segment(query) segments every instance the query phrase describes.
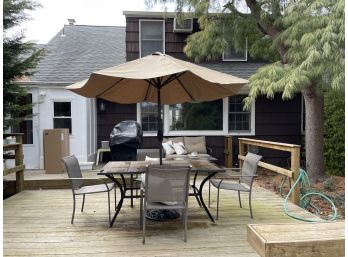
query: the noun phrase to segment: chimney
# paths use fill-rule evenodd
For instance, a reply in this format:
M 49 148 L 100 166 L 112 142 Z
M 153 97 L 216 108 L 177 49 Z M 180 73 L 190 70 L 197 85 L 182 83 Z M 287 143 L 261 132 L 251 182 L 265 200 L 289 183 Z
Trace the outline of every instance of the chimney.
M 75 25 L 76 22 L 75 19 L 68 19 L 69 26 L 70 25 Z

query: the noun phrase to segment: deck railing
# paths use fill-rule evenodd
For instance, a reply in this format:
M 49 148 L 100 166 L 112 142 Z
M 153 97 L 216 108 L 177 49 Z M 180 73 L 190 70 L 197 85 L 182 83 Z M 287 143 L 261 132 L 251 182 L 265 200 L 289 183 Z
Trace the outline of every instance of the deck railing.
M 259 162 L 258 166 L 278 173 L 286 176 L 290 178 L 292 183 L 290 184 L 294 185 L 294 180 L 295 182 L 299 175 L 300 163 L 300 145 L 282 143 L 276 142 L 259 140 L 253 139 L 243 138 L 239 138 L 239 153 L 238 157 L 240 166 L 241 168 L 247 152 L 247 146 L 249 145 L 261 147 L 276 150 L 290 152 L 291 156 L 291 165 L 290 169 L 287 169 L 274 165 L 261 161 Z M 298 186 L 294 190 L 291 196 L 291 202 L 298 205 L 300 197 L 300 190 Z
M 3 148 L 4 155 L 3 157 L 4 161 L 7 159 L 14 159 L 15 161 L 15 166 L 10 168 L 4 168 L 3 172 L 3 176 L 13 173 L 16 173 L 16 191 L 17 193 L 23 190 L 24 188 L 24 172 L 25 166 L 23 163 L 23 156 L 22 137 L 23 133 L 7 133 L 2 135 L 4 139 L 7 137 L 11 136 L 16 138 L 16 142 L 14 143 L 4 143 Z M 14 150 L 14 154 L 10 153 L 11 154 L 6 154 L 4 153 L 12 150 Z

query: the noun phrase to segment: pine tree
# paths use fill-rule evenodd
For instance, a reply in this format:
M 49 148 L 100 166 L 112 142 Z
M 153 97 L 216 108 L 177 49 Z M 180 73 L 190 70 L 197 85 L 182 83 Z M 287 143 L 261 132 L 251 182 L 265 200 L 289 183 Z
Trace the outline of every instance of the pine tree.
M 3 128 L 4 130 L 17 125 L 25 118 L 31 115 L 32 104 L 21 105 L 19 100 L 27 95 L 27 88 L 21 86 L 16 83 L 16 80 L 32 75 L 33 71 L 37 64 L 40 58 L 43 54 L 43 50 L 38 50 L 32 42 L 24 42 L 24 35 L 22 32 L 14 34 L 9 33 L 10 30 L 21 24 L 20 23 L 30 18 L 26 12 L 32 10 L 40 6 L 36 3 L 29 0 L 4 0 L 3 5 L 3 28 L 4 32 L 3 37 Z
M 194 11 L 200 24 L 201 31 L 193 34 L 188 39 L 184 51 L 188 57 L 193 58 L 197 61 L 219 59 L 228 44 L 227 42 L 232 42 L 236 50 L 243 50 L 247 38 L 249 53 L 253 58 L 262 58 L 273 63 L 260 69 L 250 79 L 250 90 L 249 95 L 245 100 L 246 109 L 259 95 L 265 95 L 269 98 L 273 98 L 276 93 L 281 93 L 284 99 L 290 99 L 300 91 L 304 96 L 306 112 L 306 167 L 312 181 L 314 181 L 325 174 L 324 164 L 323 133 L 324 116 L 323 112 L 324 102 L 323 93 L 329 90 L 336 90 L 344 87 L 344 0 L 302 0 L 298 1 L 288 0 L 233 0 L 226 2 L 221 11 L 217 1 L 201 0 L 176 0 L 177 10 L 180 14 L 183 10 Z

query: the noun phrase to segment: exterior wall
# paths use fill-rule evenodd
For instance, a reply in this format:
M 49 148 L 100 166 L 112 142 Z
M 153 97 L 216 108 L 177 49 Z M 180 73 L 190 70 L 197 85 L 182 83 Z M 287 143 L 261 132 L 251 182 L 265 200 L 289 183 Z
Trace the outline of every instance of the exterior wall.
M 136 104 L 119 104 L 100 99 L 98 99 L 97 102 L 97 148 L 100 148 L 101 144 L 101 141 L 108 141 L 111 132 L 114 126 L 120 122 L 126 120 L 136 120 Z M 100 111 L 99 107 L 101 102 L 105 102 L 105 111 Z
M 63 88 L 53 87 L 31 87 L 30 91 L 33 95 L 33 101 L 39 102 L 34 108 L 35 115 L 33 118 L 33 123 L 34 145 L 24 145 L 24 162 L 27 168 L 44 168 L 43 154 L 43 129 L 53 129 L 53 101 L 71 101 L 72 133 L 69 138 L 70 144 L 70 154 L 75 154 L 81 163 L 87 162 L 95 151 L 94 147 L 90 141 L 94 142 L 92 138 L 96 127 L 95 120 L 96 120 L 95 115 L 88 104 L 91 100 L 73 93 Z M 32 157 L 33 153 L 37 151 L 39 158 L 36 162 Z M 36 135 L 37 141 L 34 139 Z
M 288 101 L 282 101 L 281 96 L 277 94 L 274 99 L 270 100 L 263 97 L 258 98 L 255 104 L 255 136 L 249 136 L 247 137 L 279 142 L 301 144 L 301 96 L 299 95 L 292 100 Z M 123 120 L 137 120 L 137 114 L 136 105 L 123 105 L 106 102 L 106 111 L 102 112 L 98 111 L 98 117 L 97 121 L 98 127 L 98 148 L 101 140 L 109 140 L 109 135 L 114 125 Z M 165 18 L 165 53 L 181 59 L 187 59 L 183 52 L 184 42 L 188 35 L 187 33 L 173 33 L 173 18 Z M 161 18 L 150 18 L 126 17 L 126 60 L 129 61 L 139 58 L 139 19 L 163 20 Z M 207 145 L 213 149 L 214 157 L 218 158 L 220 164 L 224 164 L 224 143 L 225 135 L 221 131 L 221 135 L 213 136 L 206 136 Z M 270 151 L 263 149 L 258 149 L 260 154 L 269 162 L 279 165 L 286 166 L 288 154 L 277 151 Z M 155 148 L 159 146 L 155 136 L 144 137 L 142 148 Z M 238 145 L 238 136 L 234 136 L 233 141 L 234 163 L 237 163 Z M 193 32 L 199 31 L 199 25 L 194 21 Z M 248 136 L 239 136 L 243 138 Z
M 183 54 L 183 49 L 185 45 L 185 41 L 189 33 L 173 33 L 173 18 L 165 18 L 165 53 L 170 55 L 176 58 L 183 59 L 187 59 L 184 53 Z M 139 19 L 145 20 L 143 19 L 158 20 L 163 20 L 160 18 L 142 18 L 126 17 L 126 61 L 130 61 L 139 58 Z M 193 22 L 193 32 L 199 31 L 199 26 L 197 22 Z

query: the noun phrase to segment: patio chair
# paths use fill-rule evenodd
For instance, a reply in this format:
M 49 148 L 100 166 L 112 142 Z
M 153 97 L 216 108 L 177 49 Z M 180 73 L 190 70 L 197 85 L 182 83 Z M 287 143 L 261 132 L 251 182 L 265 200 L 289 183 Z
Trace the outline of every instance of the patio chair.
M 169 209 L 174 210 L 181 209 L 184 228 L 184 241 L 187 242 L 187 218 L 189 183 L 190 173 L 191 167 L 187 166 L 154 165 L 148 165 L 145 177 L 145 184 L 142 184 L 141 195 L 140 217 L 143 228 L 143 244 L 145 244 L 145 239 L 146 227 L 145 220 L 146 210 L 156 209 L 157 210 L 167 210 Z M 170 205 L 163 204 L 163 202 L 171 202 Z
M 101 184 L 91 185 L 84 185 L 84 182 L 88 180 L 96 180 L 96 178 L 89 178 L 91 179 L 83 178 L 81 171 L 77 158 L 73 155 L 69 156 L 61 159 L 68 174 L 71 185 L 72 192 L 73 196 L 73 211 L 71 220 L 71 224 L 73 224 L 75 212 L 76 199 L 75 195 L 83 195 L 83 200 L 82 205 L 81 212 L 83 212 L 85 200 L 85 195 L 87 194 L 100 193 L 107 192 L 108 196 L 108 204 L 109 220 L 109 224 L 111 224 L 110 205 L 110 192 L 113 188 L 115 192 L 115 210 L 116 208 L 116 187 L 114 183 L 106 183 L 100 179 L 103 182 Z
M 212 185 L 218 189 L 217 194 L 217 206 L 216 219 L 218 219 L 219 209 L 219 199 L 220 189 L 230 190 L 237 191 L 238 195 L 240 208 L 242 208 L 241 200 L 240 196 L 240 192 L 249 192 L 249 201 L 250 217 L 253 218 L 251 202 L 251 198 L 253 182 L 256 175 L 258 163 L 262 158 L 262 156 L 251 153 L 247 153 L 245 160 L 244 160 L 242 168 L 238 168 L 226 169 L 226 173 L 222 179 L 211 179 L 210 181 Z M 231 174 L 230 170 L 241 170 L 241 174 Z M 230 181 L 232 179 L 238 179 L 238 183 Z

